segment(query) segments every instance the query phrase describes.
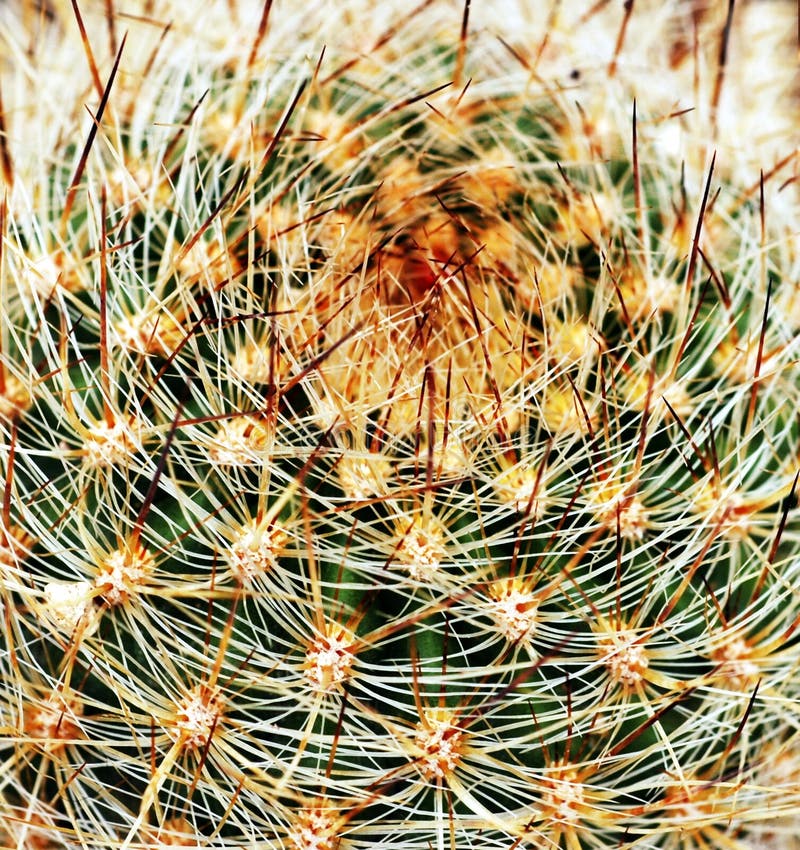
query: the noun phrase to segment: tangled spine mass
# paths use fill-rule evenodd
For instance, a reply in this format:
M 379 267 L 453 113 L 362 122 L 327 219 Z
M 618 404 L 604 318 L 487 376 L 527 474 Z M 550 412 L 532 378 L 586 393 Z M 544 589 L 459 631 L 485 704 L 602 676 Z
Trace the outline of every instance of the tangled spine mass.
M 301 20 L 288 4 L 207 3 L 194 21 L 180 5 L 96 9 L 55 0 L 0 8 L 0 166 L 5 185 L 0 217 L 0 605 L 0 845 L 19 848 L 195 847 L 327 850 L 446 848 L 794 848 L 800 802 L 799 530 L 796 504 L 800 317 L 797 159 L 785 113 L 797 110 L 797 73 L 782 67 L 782 0 L 765 3 L 731 7 L 727 17 L 704 3 L 562 3 L 532 20 L 526 4 L 502 3 L 512 29 L 439 0 L 410 9 L 351 0 Z M 753 76 L 766 61 L 773 70 L 752 98 Z

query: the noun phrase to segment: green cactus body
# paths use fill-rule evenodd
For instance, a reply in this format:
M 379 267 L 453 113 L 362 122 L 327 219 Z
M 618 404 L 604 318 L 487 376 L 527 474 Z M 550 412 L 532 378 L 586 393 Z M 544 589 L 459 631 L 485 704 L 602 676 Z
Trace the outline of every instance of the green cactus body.
M 0 846 L 11 848 L 157 848 L 172 846 L 298 850 L 522 848 L 794 848 L 800 798 L 799 604 L 797 156 L 783 110 L 797 107 L 797 76 L 782 70 L 755 100 L 740 77 L 760 44 L 779 67 L 780 41 L 746 2 L 730 20 L 700 3 L 558 4 L 539 16 L 526 3 L 502 3 L 502 13 L 435 0 L 412 9 L 354 1 L 300 15 L 290 4 L 212 3 L 201 11 L 134 2 L 127 10 L 14 2 L 0 12 L 3 176 L 0 351 L 0 589 Z M 736 143 L 731 102 L 757 144 Z

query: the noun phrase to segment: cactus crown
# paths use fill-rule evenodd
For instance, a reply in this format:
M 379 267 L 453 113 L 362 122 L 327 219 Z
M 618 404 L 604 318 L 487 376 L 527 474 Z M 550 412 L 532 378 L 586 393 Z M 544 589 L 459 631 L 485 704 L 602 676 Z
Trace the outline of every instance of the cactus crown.
M 785 110 L 797 108 L 797 76 L 779 66 L 782 43 L 749 3 L 721 17 L 704 3 L 556 3 L 541 17 L 524 4 L 500 3 L 510 30 L 488 10 L 429 0 L 412 9 L 354 0 L 301 16 L 287 4 L 210 3 L 202 11 L 135 3 L 128 10 L 20 1 L 0 9 L 0 161 L 5 187 L 0 214 L 1 728 L 0 843 L 8 847 L 394 848 L 789 847 L 796 828 L 798 757 L 798 343 L 800 328 L 796 234 L 797 161 Z M 766 50 L 777 69 L 756 99 L 743 74 L 763 63 Z

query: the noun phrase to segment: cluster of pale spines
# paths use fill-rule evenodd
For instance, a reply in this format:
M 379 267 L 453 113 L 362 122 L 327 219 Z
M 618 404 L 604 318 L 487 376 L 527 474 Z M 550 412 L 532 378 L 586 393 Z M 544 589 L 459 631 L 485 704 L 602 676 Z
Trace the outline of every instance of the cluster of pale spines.
M 262 156 L 311 63 L 285 62 L 279 90 L 256 84 L 243 96 L 244 67 L 212 83 L 227 95 L 188 117 L 205 84 L 199 70 L 181 98 L 115 115 L 115 88 L 62 240 L 50 215 L 5 209 L 3 363 L 4 471 L 2 724 L 10 739 L 2 788 L 6 832 L 16 845 L 241 846 L 593 846 L 703 846 L 720 838 L 741 848 L 783 829 L 797 793 L 788 782 L 766 791 L 767 739 L 779 724 L 783 759 L 796 757 L 795 623 L 796 516 L 782 513 L 796 467 L 797 428 L 778 401 L 796 397 L 795 329 L 781 316 L 762 325 L 767 279 L 776 278 L 774 299 L 786 298 L 796 266 L 778 220 L 761 235 L 757 204 L 724 185 L 706 211 L 695 275 L 687 281 L 687 257 L 702 203 L 696 192 L 681 206 L 679 165 L 653 161 L 645 100 L 639 99 L 640 206 L 633 183 L 630 113 L 601 132 L 513 55 L 476 36 L 468 46 L 459 102 L 447 90 L 385 116 L 380 110 L 433 89 L 453 75 L 458 37 L 421 45 L 410 22 L 341 77 L 325 80 L 330 54 L 293 109 L 285 140 L 263 180 L 247 182 L 208 220 L 242 169 L 260 173 Z M 249 119 L 243 142 L 234 135 L 238 90 Z M 64 201 L 65 186 L 46 173 L 38 186 Z M 599 154 L 614 155 L 624 177 L 609 178 Z M 125 136 L 126 121 L 170 125 Z M 173 158 L 138 170 L 151 149 Z M 68 182 L 81 146 L 63 156 Z M 531 102 L 544 114 L 538 125 L 524 109 Z

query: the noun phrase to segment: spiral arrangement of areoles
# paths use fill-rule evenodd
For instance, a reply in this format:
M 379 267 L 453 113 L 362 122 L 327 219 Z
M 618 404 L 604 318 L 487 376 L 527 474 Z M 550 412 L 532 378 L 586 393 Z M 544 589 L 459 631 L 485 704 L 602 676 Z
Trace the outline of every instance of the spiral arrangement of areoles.
M 17 2 L 0 7 L 0 630 L 0 846 L 19 848 L 238 848 L 280 850 L 607 848 L 787 850 L 796 842 L 800 753 L 798 349 L 797 144 L 798 75 L 786 37 L 791 2 L 588 3 L 325 2 L 301 11 L 291 3 Z

